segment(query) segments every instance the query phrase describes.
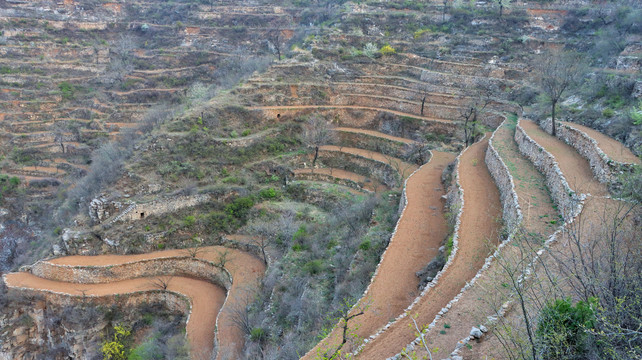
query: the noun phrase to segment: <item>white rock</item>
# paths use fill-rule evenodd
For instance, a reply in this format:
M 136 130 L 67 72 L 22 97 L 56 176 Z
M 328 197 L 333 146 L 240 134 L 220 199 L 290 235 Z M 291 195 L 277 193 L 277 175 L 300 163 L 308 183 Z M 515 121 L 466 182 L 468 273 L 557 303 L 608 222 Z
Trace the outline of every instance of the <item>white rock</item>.
M 477 339 L 481 338 L 483 335 L 482 331 L 478 328 L 476 327 L 472 327 L 471 332 L 470 330 L 470 335 Z

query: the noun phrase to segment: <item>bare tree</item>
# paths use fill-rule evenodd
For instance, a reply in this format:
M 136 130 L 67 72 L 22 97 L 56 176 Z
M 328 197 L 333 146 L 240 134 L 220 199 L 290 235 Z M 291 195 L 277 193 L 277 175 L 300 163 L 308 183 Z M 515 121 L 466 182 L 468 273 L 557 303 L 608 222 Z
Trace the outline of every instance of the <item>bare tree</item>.
M 325 359 L 339 359 L 342 349 L 348 342 L 351 338 L 355 338 L 357 335 L 350 330 L 350 321 L 359 316 L 363 315 L 369 306 L 369 301 L 365 301 L 364 303 L 360 304 L 353 308 L 351 299 L 344 299 L 341 304 L 337 315 L 338 326 L 341 330 L 342 337 L 342 341 L 336 349 L 331 353 L 327 351 L 321 356 Z
M 483 114 L 487 107 L 492 101 L 493 96 L 496 91 L 495 87 L 490 82 L 483 80 L 477 80 L 473 89 L 467 98 L 469 99 L 463 107 L 459 109 L 459 115 L 462 120 L 464 120 L 464 134 L 465 146 L 467 147 L 474 142 L 475 138 L 481 133 L 478 128 L 479 124 L 479 117 Z
M 273 49 L 277 54 L 277 60 L 281 60 L 281 46 L 282 48 L 281 39 L 281 30 L 279 29 L 275 29 L 277 30 L 274 30 L 269 33 L 269 37 L 268 46 L 273 48 Z
M 202 240 L 196 238 L 192 240 L 193 244 L 193 246 L 189 248 L 186 249 L 186 251 L 190 257 L 195 258 L 199 256 L 200 254 L 204 253 L 206 249 L 203 246 Z
M 555 50 L 545 52 L 536 58 L 533 65 L 535 78 L 534 80 L 542 91 L 550 98 L 552 119 L 552 135 L 556 137 L 556 128 L 555 117 L 556 105 L 565 92 L 570 87 L 576 84 L 584 73 L 586 68 L 582 55 L 576 52 Z
M 421 165 L 425 164 L 429 159 L 429 148 L 425 139 L 426 138 L 420 138 L 420 140 L 406 145 L 404 147 L 404 152 L 403 157 L 406 161 L 414 163 Z
M 230 253 L 229 249 L 225 249 L 224 251 L 219 251 L 218 254 L 218 259 L 215 264 L 215 266 L 220 267 L 218 268 L 224 269 L 227 262 L 231 261 Z
M 162 275 L 164 276 L 160 276 L 150 279 L 151 284 L 156 288 L 162 290 L 167 290 L 168 287 L 170 283 L 173 278 L 173 276 L 169 275 Z
M 303 141 L 308 147 L 314 148 L 314 157 L 312 166 L 315 166 L 318 157 L 319 147 L 329 142 L 334 136 L 333 126 L 323 118 L 315 115 L 308 120 L 304 126 Z

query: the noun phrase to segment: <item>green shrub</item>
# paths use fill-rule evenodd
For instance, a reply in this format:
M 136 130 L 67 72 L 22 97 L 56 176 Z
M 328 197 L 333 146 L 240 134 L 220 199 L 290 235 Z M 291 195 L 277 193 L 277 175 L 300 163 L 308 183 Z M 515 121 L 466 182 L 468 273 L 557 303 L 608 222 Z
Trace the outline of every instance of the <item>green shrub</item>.
M 129 348 L 131 344 L 131 331 L 127 329 L 120 325 L 116 325 L 114 328 L 114 332 L 113 341 L 107 341 L 101 346 L 101 351 L 105 360 L 123 360 L 127 359 L 129 352 Z
M 66 81 L 63 82 L 57 85 L 61 93 L 63 99 L 68 100 L 72 100 L 75 96 L 75 88 L 73 85 Z
M 369 240 L 364 240 L 364 241 L 360 243 L 359 248 L 361 250 L 366 251 L 370 249 L 371 247 L 371 241 Z
M 388 55 L 392 55 L 396 53 L 396 51 L 393 47 L 388 44 L 385 44 L 379 51 L 380 53 L 385 56 Z
M 292 242 L 296 242 L 302 239 L 307 236 L 307 229 L 305 225 L 301 225 L 297 231 L 295 233 L 292 238 Z
M 543 359 L 584 359 L 588 350 L 587 346 L 590 340 L 590 335 L 588 331 L 594 328 L 596 318 L 593 308 L 597 303 L 596 299 L 592 298 L 589 303 L 579 301 L 574 307 L 570 298 L 566 298 L 547 303 L 541 312 L 536 332 L 538 351 Z
M 254 200 L 250 195 L 245 197 L 240 197 L 236 199 L 225 207 L 224 212 L 238 219 L 245 219 L 250 208 L 254 207 Z
M 303 268 L 308 274 L 312 275 L 316 275 L 322 272 L 323 270 L 323 261 L 322 259 L 319 259 L 315 260 L 309 261 L 305 264 L 304 264 Z
M 189 215 L 185 217 L 183 221 L 185 227 L 191 227 L 195 224 L 196 220 L 196 219 L 193 215 Z
M 243 131 L 241 135 L 244 137 L 249 136 L 251 134 L 251 130 L 247 129 Z
M 280 195 L 278 191 L 273 188 L 269 187 L 271 188 L 262 189 L 259 194 L 262 199 L 273 199 L 277 198 L 278 195 Z
M 258 327 L 256 327 L 251 329 L 250 335 L 250 339 L 255 342 L 260 342 L 264 341 L 267 337 L 267 333 L 264 328 Z
M 607 118 L 610 118 L 614 116 L 614 110 L 609 108 L 607 108 L 602 111 L 602 115 Z

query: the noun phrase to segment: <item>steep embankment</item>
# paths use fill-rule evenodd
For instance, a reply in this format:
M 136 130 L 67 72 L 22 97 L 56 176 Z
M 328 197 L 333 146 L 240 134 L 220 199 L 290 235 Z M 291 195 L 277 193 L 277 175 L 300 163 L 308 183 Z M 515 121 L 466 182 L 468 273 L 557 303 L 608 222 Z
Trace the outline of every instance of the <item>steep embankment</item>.
M 222 351 L 218 355 L 234 354 L 243 346 L 243 335 L 235 324 L 231 313 L 220 310 L 232 309 L 244 299 L 247 291 L 264 272 L 264 264 L 257 258 L 241 251 L 216 246 L 200 248 L 192 259 L 188 250 L 171 250 L 135 255 L 70 256 L 46 261 L 42 264 L 50 270 L 43 274 L 48 278 L 37 277 L 28 273 L 13 273 L 6 276 L 7 286 L 11 288 L 26 288 L 41 291 L 53 291 L 63 295 L 82 296 L 86 295 L 103 296 L 129 293 L 162 288 L 156 277 L 129 278 L 137 275 L 134 269 L 138 269 L 151 260 L 170 260 L 180 258 L 196 261 L 203 260 L 212 264 L 221 264 L 221 255 L 226 254 L 225 268 L 232 277 L 232 284 L 226 296 L 224 289 L 207 281 L 182 276 L 166 277 L 161 279 L 167 283 L 167 290 L 180 293 L 191 299 L 192 311 L 187 326 L 187 334 L 190 341 L 193 355 L 197 358 L 209 359 L 214 343 L 215 335 Z M 154 273 L 166 275 L 182 274 L 184 270 L 173 267 L 159 267 L 145 270 L 142 274 Z M 106 282 L 96 283 L 80 274 L 95 273 L 106 270 L 110 275 L 98 280 Z M 57 279 L 71 272 L 64 281 L 49 280 L 49 278 Z M 122 267 L 132 269 L 121 273 L 116 270 Z M 115 273 L 121 275 L 110 280 Z
M 453 154 L 434 151 L 430 162 L 424 165 L 407 180 L 406 189 L 407 204 L 398 222 L 396 231 L 392 238 L 369 287 L 357 307 L 368 306 L 364 314 L 350 322 L 350 329 L 356 329 L 357 336 L 364 338 L 371 335 L 393 318 L 399 315 L 411 302 L 417 293 L 418 278 L 414 274 L 437 255 L 439 246 L 447 234 L 447 226 L 442 212 L 444 191 L 441 185 L 440 178 L 445 166 L 455 158 Z M 329 336 L 306 355 L 305 359 L 313 359 L 317 354 L 336 347 L 341 341 L 341 329 L 336 328 Z
M 485 139 L 471 146 L 461 155 L 458 167 L 459 179 L 464 196 L 464 204 L 457 233 L 458 245 L 452 262 L 444 270 L 436 285 L 428 289 L 419 301 L 409 310 L 411 315 L 415 316 L 418 324 L 429 324 L 448 302 L 456 296 L 464 285 L 473 277 L 482 266 L 486 257 L 493 249 L 497 242 L 500 227 L 501 207 L 498 190 L 485 165 L 484 158 L 488 142 L 488 134 Z M 406 316 L 396 322 L 380 335 L 366 345 L 358 357 L 362 359 L 384 358 L 392 356 L 415 338 L 415 332 L 410 318 Z

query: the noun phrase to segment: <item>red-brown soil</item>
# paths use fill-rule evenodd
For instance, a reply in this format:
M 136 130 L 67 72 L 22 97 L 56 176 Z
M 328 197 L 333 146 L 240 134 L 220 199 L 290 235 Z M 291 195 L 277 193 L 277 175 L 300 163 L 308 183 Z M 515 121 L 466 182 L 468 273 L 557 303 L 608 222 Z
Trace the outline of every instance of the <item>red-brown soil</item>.
M 575 191 L 581 193 L 589 193 L 596 196 L 604 196 L 608 193 L 605 186 L 597 181 L 594 177 L 588 161 L 584 158 L 573 148 L 557 138 L 547 133 L 532 121 L 522 119 L 518 122 L 531 138 L 553 155 L 557 162 L 570 187 Z
M 187 332 L 191 347 L 193 359 L 209 359 L 215 335 L 214 330 L 217 316 L 225 300 L 225 291 L 220 287 L 205 281 L 182 277 L 175 277 L 170 280 L 167 290 L 183 294 L 191 299 L 192 307 L 192 314 L 187 325 Z M 29 273 L 9 273 L 6 278 L 8 284 L 12 286 L 63 293 L 77 296 L 88 295 L 100 296 L 131 293 L 139 291 L 159 289 L 154 283 L 155 278 L 141 278 L 98 284 L 82 284 L 54 281 L 37 277 Z
M 473 278 L 483 265 L 486 257 L 492 252 L 498 240 L 498 233 L 500 228 L 501 210 L 499 192 L 485 165 L 484 158 L 489 135 L 485 139 L 469 147 L 460 158 L 459 169 L 459 180 L 464 192 L 464 205 L 459 232 L 459 248 L 453 262 L 445 271 L 435 287 L 429 290 L 411 311 L 418 324 L 428 324 L 447 303 L 458 294 L 467 281 Z M 394 355 L 415 338 L 415 331 L 409 327 L 412 323 L 408 316 L 394 324 L 373 341 L 369 342 L 357 357 L 361 359 L 380 359 L 389 357 Z M 476 309 L 470 308 L 460 310 L 471 313 Z M 385 272 L 386 276 L 393 277 L 393 272 Z M 398 257 L 396 261 L 405 261 L 404 257 Z
M 192 312 L 187 328 L 188 335 L 192 348 L 192 355 L 203 353 L 208 360 L 211 352 L 216 329 L 216 318 L 220 312 L 218 335 L 220 346 L 219 359 L 222 355 L 235 357 L 243 344 L 243 334 L 233 322 L 229 313 L 224 310 L 219 312 L 225 299 L 224 290 L 206 281 L 193 279 L 188 282 L 183 277 L 175 277 L 170 282 L 169 290 L 182 293 L 192 300 Z M 238 303 L 246 298 L 248 289 L 252 288 L 265 269 L 263 262 L 250 254 L 237 250 L 216 246 L 211 246 L 199 249 L 197 257 L 213 262 L 217 262 L 222 252 L 228 251 L 226 269 L 232 274 L 233 284 L 227 296 L 224 308 L 232 308 Z M 44 290 L 56 287 L 57 291 L 69 294 L 82 295 L 79 289 L 86 290 L 88 294 L 104 295 L 124 293 L 155 288 L 148 278 L 109 282 L 105 284 L 83 284 L 58 282 L 40 278 L 24 273 L 8 274 L 7 285 L 12 286 L 23 286 Z M 188 255 L 187 250 L 177 249 L 134 255 L 71 256 L 48 260 L 53 264 L 76 266 L 108 266 L 156 258 L 181 257 Z
M 562 123 L 566 125 L 577 129 L 586 133 L 586 134 L 597 142 L 599 148 L 611 159 L 619 162 L 637 164 L 642 164 L 642 162 L 639 157 L 635 156 L 624 144 L 596 130 L 579 124 L 567 122 Z
M 412 301 L 418 294 L 417 290 L 418 280 L 415 273 L 436 256 L 439 247 L 447 233 L 447 226 L 442 211 L 444 203 L 441 197 L 444 193 L 440 180 L 441 174 L 446 165 L 455 159 L 453 154 L 434 151 L 431 161 L 423 166 L 408 179 L 406 190 L 408 204 L 398 223 L 397 231 L 393 236 L 371 285 L 359 304 L 368 306 L 365 314 L 356 318 L 350 322 L 350 328 L 355 329 L 358 336 L 363 339 L 374 333 L 391 319 L 399 315 Z M 311 359 L 324 350 L 336 347 L 340 341 L 341 333 L 340 329 L 336 328 L 329 336 L 307 354 L 304 358 Z

